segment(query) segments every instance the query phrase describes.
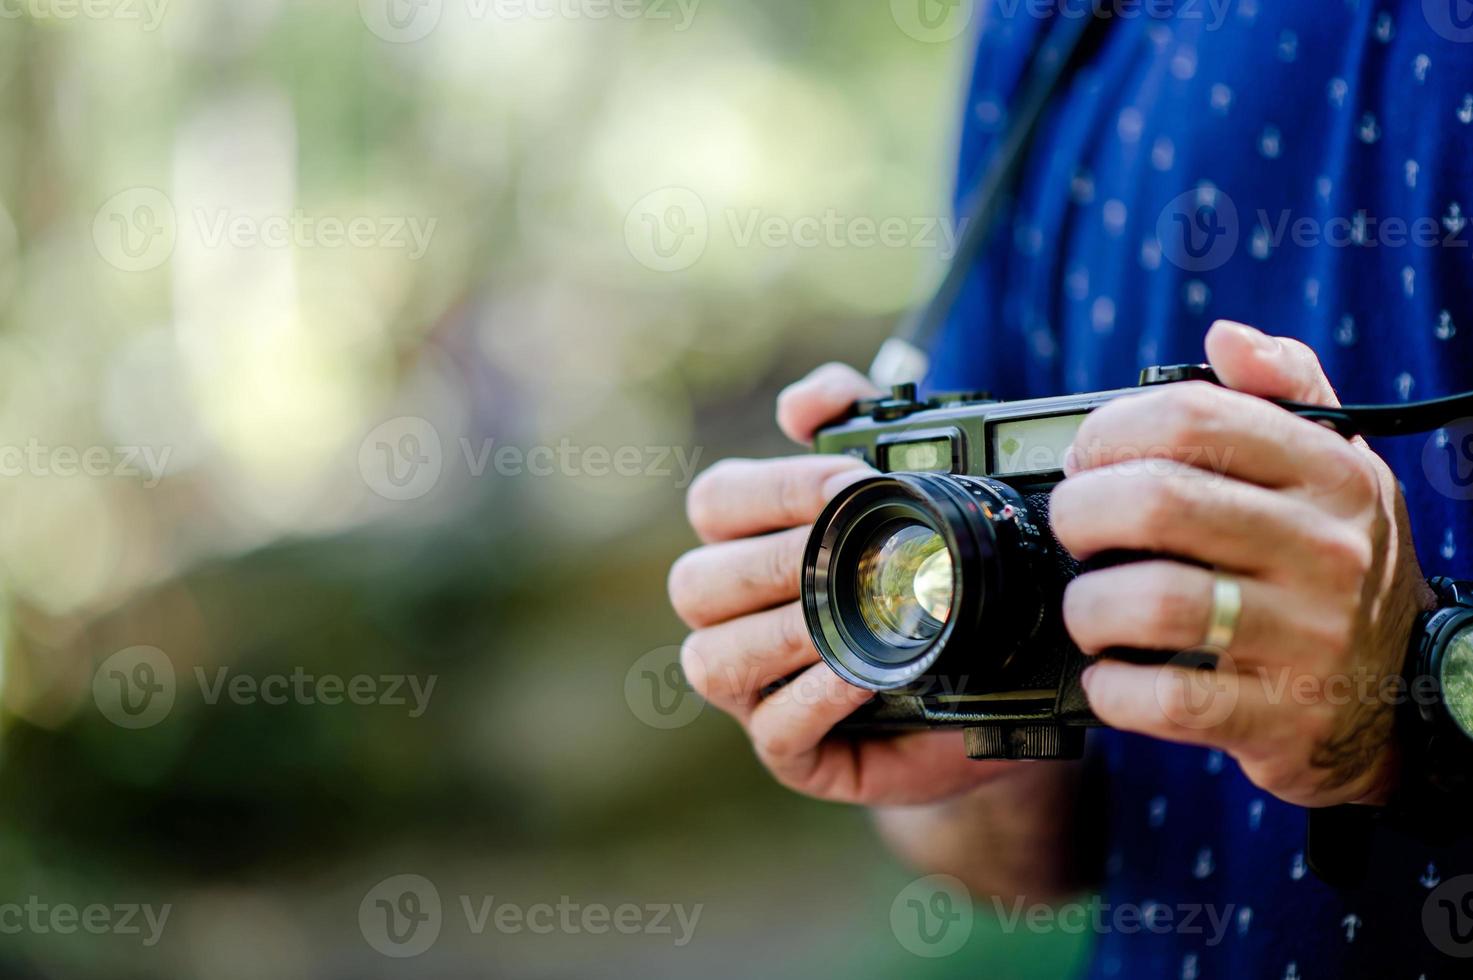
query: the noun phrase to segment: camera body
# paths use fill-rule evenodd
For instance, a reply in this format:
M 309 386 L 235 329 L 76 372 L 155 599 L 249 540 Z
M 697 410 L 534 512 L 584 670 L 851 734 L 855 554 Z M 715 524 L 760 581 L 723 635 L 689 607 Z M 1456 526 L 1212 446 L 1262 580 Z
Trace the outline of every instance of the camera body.
M 1080 572 L 1145 556 L 1122 553 L 1097 556 L 1083 569 L 1055 539 L 1049 527 L 1049 493 L 1063 478 L 1064 457 L 1086 415 L 1103 404 L 1147 386 L 1191 380 L 1216 380 L 1207 366 L 1184 365 L 1143 370 L 1138 388 L 1003 403 L 975 392 L 918 400 L 914 385 L 897 386 L 888 397 L 856 403 L 847 418 L 817 433 L 815 452 L 858 456 L 883 474 L 844 489 L 819 516 L 805 551 L 802 589 L 805 620 L 824 661 L 850 683 L 876 691 L 878 696 L 840 726 L 849 735 L 940 728 L 962 728 L 968 756 L 979 759 L 1063 759 L 1081 756 L 1087 728 L 1098 725 L 1079 680 L 1086 658 L 1068 636 L 1062 621 L 1062 591 Z M 1109 655 L 1164 663 L 1168 655 L 1112 650 Z

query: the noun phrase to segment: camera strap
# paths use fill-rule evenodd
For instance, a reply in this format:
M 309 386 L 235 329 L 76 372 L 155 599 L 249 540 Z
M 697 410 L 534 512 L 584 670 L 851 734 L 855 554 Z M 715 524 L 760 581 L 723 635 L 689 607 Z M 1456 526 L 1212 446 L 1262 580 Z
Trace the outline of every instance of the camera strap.
M 1075 20 L 1061 17 L 1062 25 L 1041 41 L 1015 104 L 1009 111 L 1009 125 L 958 212 L 960 216 L 959 237 L 954 256 L 935 292 L 923 306 L 906 317 L 891 337 L 884 342 L 869 371 L 873 380 L 883 387 L 921 380 L 929 369 L 929 346 L 942 327 L 971 270 L 991 236 L 1001 210 L 1017 183 L 1020 167 L 1037 134 L 1039 123 L 1051 100 L 1098 45 L 1111 21 L 1092 12 Z
M 870 368 L 870 378 L 883 387 L 922 380 L 929 371 L 929 347 L 941 329 L 993 230 L 1003 207 L 1014 190 L 1023 161 L 1033 143 L 1048 104 L 1098 46 L 1112 20 L 1092 13 L 1072 19 L 1062 17 L 1062 25 L 1041 42 L 1011 113 L 1008 128 L 959 212 L 962 216 L 956 252 L 937 289 L 923 306 L 905 317 L 893 335 L 883 343 Z M 1426 432 L 1473 416 L 1473 392 L 1433 400 L 1395 405 L 1325 407 L 1279 401 L 1284 408 L 1329 427 L 1349 439 L 1358 435 L 1380 437 Z

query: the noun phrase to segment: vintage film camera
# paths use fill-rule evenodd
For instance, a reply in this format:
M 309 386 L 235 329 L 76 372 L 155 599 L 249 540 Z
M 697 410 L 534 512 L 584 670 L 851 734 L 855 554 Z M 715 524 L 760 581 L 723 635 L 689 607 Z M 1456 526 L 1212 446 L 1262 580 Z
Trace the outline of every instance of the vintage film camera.
M 976 759 L 1064 759 L 1082 754 L 1086 727 L 1098 725 L 1079 681 L 1086 659 L 1062 627 L 1062 591 L 1083 569 L 1054 538 L 1049 526 L 1050 490 L 1063 479 L 1063 458 L 1088 412 L 1137 388 L 1005 403 L 972 392 L 918 401 L 914 385 L 900 385 L 887 398 L 858 402 L 848 418 L 817 433 L 815 452 L 859 456 L 883 474 L 846 488 L 823 510 L 806 545 L 801 596 L 808 630 L 826 663 L 846 681 L 880 694 L 840 727 L 847 734 L 953 727 L 964 729 L 967 754 Z M 1140 386 L 1215 379 L 1205 365 L 1151 367 L 1141 373 Z M 1092 558 L 1091 567 L 1138 559 L 1142 556 L 1118 553 Z M 1113 650 L 1112 655 L 1163 663 L 1169 655 Z

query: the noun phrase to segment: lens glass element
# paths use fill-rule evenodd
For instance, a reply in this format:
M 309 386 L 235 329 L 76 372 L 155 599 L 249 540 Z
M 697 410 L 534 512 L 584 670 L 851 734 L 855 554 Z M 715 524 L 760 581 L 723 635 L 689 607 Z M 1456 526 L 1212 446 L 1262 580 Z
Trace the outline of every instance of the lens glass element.
M 950 615 L 954 596 L 952 556 L 942 537 L 928 526 L 912 523 L 895 530 L 893 525 L 880 531 L 866 548 L 860 559 L 857 578 L 859 610 L 865 624 L 880 640 L 908 644 L 929 641 L 941 631 Z
M 1465 734 L 1473 738 L 1473 625 L 1464 627 L 1455 634 L 1447 646 L 1443 659 L 1440 679 L 1443 698 L 1449 712 Z

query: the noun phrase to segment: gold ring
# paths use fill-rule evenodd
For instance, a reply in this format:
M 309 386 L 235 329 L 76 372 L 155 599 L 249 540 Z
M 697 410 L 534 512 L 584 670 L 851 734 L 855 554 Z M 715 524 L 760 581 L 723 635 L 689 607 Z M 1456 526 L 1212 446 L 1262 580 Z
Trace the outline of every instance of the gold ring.
M 1233 641 L 1242 611 L 1242 590 L 1238 579 L 1231 575 L 1219 572 L 1214 575 L 1212 606 L 1204 646 L 1225 653 Z

